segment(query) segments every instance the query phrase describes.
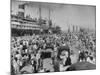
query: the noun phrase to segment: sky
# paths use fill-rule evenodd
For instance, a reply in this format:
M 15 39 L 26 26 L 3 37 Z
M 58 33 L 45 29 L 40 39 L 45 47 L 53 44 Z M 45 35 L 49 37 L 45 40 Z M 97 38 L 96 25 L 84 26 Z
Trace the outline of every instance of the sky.
M 73 25 L 86 28 L 93 29 L 95 30 L 96 20 L 95 21 L 96 17 L 96 8 L 95 6 L 87 5 L 79 5 L 69 4 L 65 4 L 49 3 L 45 3 L 41 2 L 43 3 L 35 2 L 30 2 L 20 1 L 12 0 L 11 5 L 12 14 L 15 14 L 19 11 L 18 6 L 20 4 L 26 3 L 25 10 L 25 15 L 29 15 L 33 18 L 38 18 L 39 16 L 39 5 L 41 5 L 41 12 L 42 18 L 44 18 L 48 19 L 48 9 L 52 10 L 51 11 L 51 15 L 50 18 L 52 19 L 53 23 L 61 27 L 62 30 L 67 30 L 67 28 L 73 26 Z

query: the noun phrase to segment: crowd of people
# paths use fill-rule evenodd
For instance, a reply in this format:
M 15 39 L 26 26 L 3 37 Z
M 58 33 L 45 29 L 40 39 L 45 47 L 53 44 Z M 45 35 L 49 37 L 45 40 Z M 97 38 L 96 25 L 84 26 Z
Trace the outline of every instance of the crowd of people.
M 29 73 L 29 74 L 33 73 L 48 72 L 55 72 L 64 71 L 68 71 L 73 70 L 69 67 L 74 64 L 78 62 L 88 62 L 92 64 L 96 65 L 96 40 L 95 33 L 85 33 L 79 32 L 77 33 L 73 33 L 55 34 L 34 34 L 31 36 L 29 35 L 16 37 L 12 36 L 11 39 L 11 73 L 14 74 L 25 74 Z

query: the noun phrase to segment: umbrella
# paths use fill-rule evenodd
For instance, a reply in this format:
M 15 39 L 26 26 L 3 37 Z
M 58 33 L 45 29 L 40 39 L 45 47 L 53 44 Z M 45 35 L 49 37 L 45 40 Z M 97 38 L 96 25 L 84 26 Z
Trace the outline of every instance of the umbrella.
M 96 65 L 88 62 L 78 62 L 76 63 L 71 65 L 69 69 L 68 68 L 69 71 L 78 70 L 91 70 L 96 69 Z

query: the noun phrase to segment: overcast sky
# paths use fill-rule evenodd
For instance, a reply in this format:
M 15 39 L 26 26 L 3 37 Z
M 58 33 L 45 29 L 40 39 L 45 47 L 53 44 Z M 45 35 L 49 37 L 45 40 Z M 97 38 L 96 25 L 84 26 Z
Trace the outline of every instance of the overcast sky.
M 51 18 L 54 24 L 55 23 L 57 25 L 59 25 L 62 29 L 63 30 L 67 30 L 67 27 L 72 25 L 76 25 L 82 27 L 88 28 L 89 27 L 91 29 L 95 29 L 95 25 L 96 25 L 95 21 L 95 17 L 96 11 L 95 13 L 96 7 L 94 6 L 84 5 L 80 5 L 64 4 L 49 3 L 45 3 L 31 2 L 23 2 L 12 0 L 11 5 L 12 3 L 11 9 L 13 14 L 16 14 L 18 11 L 18 5 L 20 4 L 27 3 L 26 6 L 25 11 L 25 15 L 29 15 L 29 13 L 31 17 L 34 18 L 38 17 L 39 15 L 38 8 L 40 4 L 41 6 L 41 11 L 42 9 L 41 13 L 43 18 L 48 18 L 48 10 L 50 7 L 51 11 Z

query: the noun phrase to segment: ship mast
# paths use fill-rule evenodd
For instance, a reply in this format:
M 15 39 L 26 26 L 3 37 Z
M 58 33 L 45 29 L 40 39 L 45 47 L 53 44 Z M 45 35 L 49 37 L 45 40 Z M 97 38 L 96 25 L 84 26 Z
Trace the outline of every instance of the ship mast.
M 49 7 L 49 13 L 48 18 L 49 16 L 49 22 L 50 20 L 51 11 Z
M 48 15 L 48 16 L 49 28 L 52 26 L 51 15 L 51 10 L 49 6 Z
M 41 14 L 41 3 L 39 6 L 39 24 L 41 27 L 41 17 L 42 19 Z

